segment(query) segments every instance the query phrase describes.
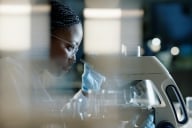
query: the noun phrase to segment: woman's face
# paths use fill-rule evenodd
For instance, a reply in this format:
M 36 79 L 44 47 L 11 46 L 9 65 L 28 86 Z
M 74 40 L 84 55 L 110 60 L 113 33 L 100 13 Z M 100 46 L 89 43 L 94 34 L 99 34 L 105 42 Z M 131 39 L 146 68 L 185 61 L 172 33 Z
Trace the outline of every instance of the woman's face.
M 51 35 L 51 57 L 62 69 L 66 71 L 70 69 L 70 68 L 76 60 L 76 54 L 77 52 L 82 39 L 83 34 L 82 29 L 82 28 L 81 24 L 77 24 L 67 28 L 60 28 L 56 30 L 53 31 Z

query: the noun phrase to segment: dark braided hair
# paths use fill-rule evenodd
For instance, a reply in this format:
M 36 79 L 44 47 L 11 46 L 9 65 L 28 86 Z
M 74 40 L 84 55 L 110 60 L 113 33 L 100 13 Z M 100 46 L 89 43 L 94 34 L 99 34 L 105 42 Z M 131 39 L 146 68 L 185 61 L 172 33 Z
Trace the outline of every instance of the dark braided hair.
M 62 3 L 62 2 L 58 0 L 50 0 L 51 8 L 51 30 L 52 30 L 59 27 L 69 27 L 75 24 L 76 24 L 80 23 L 80 19 L 79 18 L 76 14 L 69 6 L 70 5 L 65 4 L 67 3 L 65 2 Z

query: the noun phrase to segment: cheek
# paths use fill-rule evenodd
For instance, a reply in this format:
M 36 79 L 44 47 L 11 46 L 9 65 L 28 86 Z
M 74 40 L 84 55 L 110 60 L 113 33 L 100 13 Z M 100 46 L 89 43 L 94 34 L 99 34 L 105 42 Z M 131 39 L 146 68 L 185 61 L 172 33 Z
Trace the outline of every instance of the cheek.
M 62 46 L 58 44 L 60 43 L 55 43 L 57 42 L 51 44 L 50 53 L 52 59 L 60 59 L 58 58 L 63 59 L 67 59 L 67 54 L 65 50 L 61 47 Z
M 59 65 L 57 66 L 61 66 L 64 70 L 69 70 L 72 65 L 75 61 L 75 56 L 71 57 L 67 57 L 69 56 L 67 50 L 66 51 L 62 48 L 63 47 L 57 44 L 59 43 L 56 43 L 51 45 L 51 49 L 50 54 L 51 52 L 51 58 Z

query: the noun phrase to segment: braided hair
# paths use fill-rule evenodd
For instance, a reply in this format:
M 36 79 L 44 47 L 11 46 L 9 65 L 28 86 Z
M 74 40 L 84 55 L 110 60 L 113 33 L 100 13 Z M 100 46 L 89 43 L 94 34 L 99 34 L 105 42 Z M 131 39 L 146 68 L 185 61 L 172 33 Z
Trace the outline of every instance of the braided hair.
M 80 19 L 79 18 L 73 10 L 64 2 L 62 3 L 61 1 L 57 0 L 50 0 L 51 8 L 51 30 L 52 30 L 59 27 L 69 27 L 76 24 L 80 23 Z

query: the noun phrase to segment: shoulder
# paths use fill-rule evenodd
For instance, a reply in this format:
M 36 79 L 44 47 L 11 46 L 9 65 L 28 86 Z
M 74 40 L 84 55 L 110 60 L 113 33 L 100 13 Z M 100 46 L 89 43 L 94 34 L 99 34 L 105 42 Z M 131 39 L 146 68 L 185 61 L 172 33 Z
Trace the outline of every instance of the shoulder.
M 24 75 L 26 71 L 28 66 L 27 65 L 26 61 L 14 58 L 7 57 L 5 58 L 1 58 L 0 61 L 1 72 L 4 73 L 8 71 L 13 72 L 11 73 L 18 72 L 16 73 L 20 72 L 23 72 Z

